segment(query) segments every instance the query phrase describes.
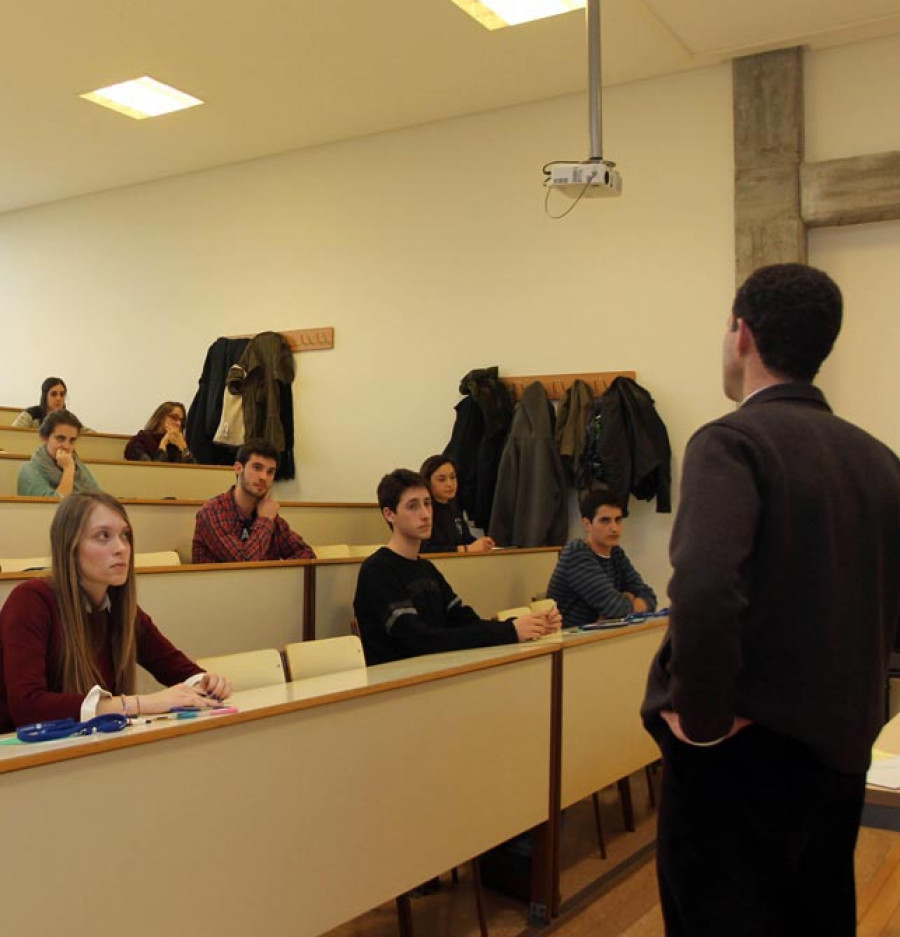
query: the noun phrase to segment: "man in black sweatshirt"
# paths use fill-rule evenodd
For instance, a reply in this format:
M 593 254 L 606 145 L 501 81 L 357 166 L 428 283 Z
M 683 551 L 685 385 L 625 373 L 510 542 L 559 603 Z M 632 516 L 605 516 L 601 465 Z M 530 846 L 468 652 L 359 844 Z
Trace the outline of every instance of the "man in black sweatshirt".
M 464 605 L 432 563 L 419 557 L 420 544 L 430 536 L 432 519 L 431 497 L 422 476 L 405 469 L 398 469 L 383 477 L 378 487 L 378 503 L 392 532 L 389 541 L 361 565 L 354 603 L 367 663 L 371 665 L 431 653 L 512 643 L 533 639 L 559 629 L 562 620 L 557 612 L 527 615 L 514 620 L 490 621 L 481 619 L 472 608 Z
M 841 291 L 825 273 L 797 263 L 758 268 L 738 291 L 723 341 L 724 392 L 740 407 L 694 433 L 685 453 L 680 504 L 671 539 L 670 630 L 651 668 L 642 716 L 662 749 L 664 766 L 658 841 L 658 876 L 667 937 L 754 937 L 804 934 L 840 937 L 856 934 L 853 858 L 872 744 L 880 728 L 886 664 L 897 641 L 900 609 L 900 464 L 891 450 L 859 428 L 835 416 L 812 381 L 839 333 L 842 315 Z

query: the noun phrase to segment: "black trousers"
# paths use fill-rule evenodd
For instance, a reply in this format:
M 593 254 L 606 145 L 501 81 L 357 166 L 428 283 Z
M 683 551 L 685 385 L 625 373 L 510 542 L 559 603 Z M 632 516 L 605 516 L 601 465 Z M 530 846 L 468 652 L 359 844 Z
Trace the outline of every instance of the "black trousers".
M 667 937 L 847 937 L 856 933 L 856 907 L 853 859 L 864 795 L 865 775 L 844 775 L 819 763 L 802 744 L 751 725 L 717 747 L 701 748 L 682 744 L 668 732 L 662 742 L 664 770 L 659 814 L 658 877 Z

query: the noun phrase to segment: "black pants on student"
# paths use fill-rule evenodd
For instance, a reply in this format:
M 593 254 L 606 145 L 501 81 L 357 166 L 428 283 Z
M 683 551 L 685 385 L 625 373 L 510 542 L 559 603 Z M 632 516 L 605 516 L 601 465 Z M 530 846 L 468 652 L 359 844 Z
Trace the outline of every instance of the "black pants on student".
M 857 932 L 853 857 L 864 795 L 865 775 L 843 775 L 821 764 L 799 743 L 752 725 L 720 745 L 704 748 L 686 745 L 667 732 L 662 741 L 664 766 L 658 831 L 658 877 L 667 937 L 849 937 Z

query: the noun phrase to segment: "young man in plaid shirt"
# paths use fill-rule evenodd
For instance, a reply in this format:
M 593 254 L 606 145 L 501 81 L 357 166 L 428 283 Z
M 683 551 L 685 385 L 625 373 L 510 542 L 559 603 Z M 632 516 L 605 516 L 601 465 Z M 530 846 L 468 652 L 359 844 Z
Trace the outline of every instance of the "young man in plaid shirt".
M 270 493 L 278 465 L 279 454 L 273 444 L 263 439 L 250 439 L 238 451 L 235 464 L 236 484 L 224 493 L 209 500 L 197 514 L 192 552 L 193 563 L 247 562 L 285 559 L 313 559 L 315 555 L 311 547 L 278 514 L 280 506 Z

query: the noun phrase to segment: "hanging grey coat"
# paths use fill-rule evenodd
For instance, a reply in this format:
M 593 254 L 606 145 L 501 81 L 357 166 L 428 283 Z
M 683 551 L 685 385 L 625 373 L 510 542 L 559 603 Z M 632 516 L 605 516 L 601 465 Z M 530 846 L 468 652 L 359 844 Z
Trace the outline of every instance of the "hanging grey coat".
M 526 388 L 515 412 L 507 441 L 502 454 L 489 529 L 490 534 L 500 546 L 536 547 L 564 544 L 567 538 L 567 486 L 562 462 L 554 440 L 554 421 L 553 410 L 541 382 L 534 382 Z

